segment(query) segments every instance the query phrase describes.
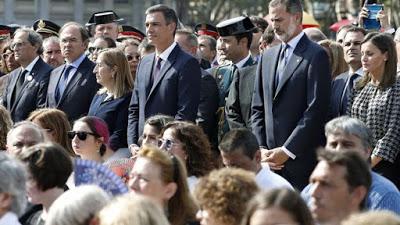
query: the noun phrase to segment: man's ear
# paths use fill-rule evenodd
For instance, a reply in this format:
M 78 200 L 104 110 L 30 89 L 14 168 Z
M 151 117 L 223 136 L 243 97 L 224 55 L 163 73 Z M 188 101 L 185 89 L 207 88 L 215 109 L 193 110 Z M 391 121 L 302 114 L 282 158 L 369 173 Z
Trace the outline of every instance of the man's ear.
M 366 187 L 362 186 L 361 186 L 354 188 L 351 194 L 350 204 L 358 209 L 360 208 L 359 206 L 362 201 L 366 196 L 368 191 Z
M 0 211 L 8 211 L 12 203 L 12 198 L 10 194 L 6 193 L 0 193 Z
M 254 160 L 258 163 L 261 163 L 261 152 L 259 149 L 255 152 L 254 156 Z
M 177 184 L 175 182 L 171 182 L 167 184 L 164 190 L 164 198 L 168 200 L 172 198 L 176 192 L 178 187 L 177 188 Z
M 177 24 L 173 22 L 171 22 L 167 25 L 170 31 L 173 32 L 177 29 Z

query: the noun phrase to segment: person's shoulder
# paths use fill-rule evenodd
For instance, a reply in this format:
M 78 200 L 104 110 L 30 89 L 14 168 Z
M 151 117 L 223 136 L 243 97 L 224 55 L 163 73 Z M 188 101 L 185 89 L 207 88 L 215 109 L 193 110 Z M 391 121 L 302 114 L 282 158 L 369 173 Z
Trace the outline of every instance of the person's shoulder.
M 392 192 L 397 194 L 400 198 L 400 194 L 397 188 L 390 180 L 379 174 L 374 172 L 371 173 L 372 177 L 372 180 L 371 191 L 376 190 L 383 191 L 386 193 Z
M 241 68 L 239 69 L 239 73 L 250 73 L 256 71 L 258 65 L 257 63 L 255 64 Z
M 336 78 L 332 81 L 337 81 L 346 80 L 347 79 L 349 74 L 347 70 L 346 72 L 344 72 L 335 77 Z

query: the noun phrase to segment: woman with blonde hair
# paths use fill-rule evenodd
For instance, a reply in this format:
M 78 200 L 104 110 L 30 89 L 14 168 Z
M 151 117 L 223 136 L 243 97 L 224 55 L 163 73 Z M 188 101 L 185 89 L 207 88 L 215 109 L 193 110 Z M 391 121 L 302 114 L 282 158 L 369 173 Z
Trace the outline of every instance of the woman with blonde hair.
M 98 217 L 99 221 L 99 225 L 169 225 L 169 223 L 161 208 L 151 199 L 145 196 L 127 194 L 127 195 L 122 196 L 115 199 L 100 211 Z
M 29 116 L 27 120 L 32 122 L 36 124 L 43 129 L 45 137 L 48 141 L 54 142 L 60 144 L 67 151 L 70 156 L 74 157 L 76 155 L 72 149 L 71 142 L 68 138 L 67 132 L 71 130 L 71 126 L 69 122 L 66 114 L 62 111 L 57 109 L 49 108 L 44 108 L 42 109 L 38 109 L 32 112 Z
M 109 147 L 114 151 L 119 149 L 128 147 L 127 143 L 127 139 L 128 109 L 131 97 L 133 85 L 133 80 L 131 76 L 127 60 L 123 52 L 117 49 L 108 49 L 100 53 L 96 61 L 96 65 L 93 72 L 95 73 L 97 82 L 103 86 L 94 97 L 90 106 L 88 114 L 90 116 L 95 116 L 104 120 L 108 125 L 110 136 Z
M 338 43 L 334 41 L 330 40 L 323 40 L 318 42 L 318 44 L 322 46 L 327 53 L 330 62 L 332 79 L 348 70 L 348 66 L 344 58 L 344 51 L 341 45 Z
M 135 163 L 130 175 L 129 185 L 133 193 L 141 194 L 153 198 L 164 210 L 171 225 L 183 225 L 195 221 L 195 216 L 197 208 L 192 198 L 188 188 L 186 173 L 185 168 L 180 160 L 174 156 L 170 156 L 165 152 L 154 146 L 149 145 L 145 145 L 139 152 Z

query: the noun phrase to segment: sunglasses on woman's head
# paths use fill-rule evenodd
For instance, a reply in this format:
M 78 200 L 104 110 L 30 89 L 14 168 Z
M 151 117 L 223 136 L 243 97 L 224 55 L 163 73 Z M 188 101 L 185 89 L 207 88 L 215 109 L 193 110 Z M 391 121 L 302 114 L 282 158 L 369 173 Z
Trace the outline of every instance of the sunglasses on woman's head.
M 83 141 L 87 139 L 87 135 L 91 135 L 97 137 L 99 136 L 95 134 L 90 132 L 80 131 L 68 131 L 67 134 L 69 139 L 73 139 L 75 136 L 75 134 L 78 138 L 79 139 Z

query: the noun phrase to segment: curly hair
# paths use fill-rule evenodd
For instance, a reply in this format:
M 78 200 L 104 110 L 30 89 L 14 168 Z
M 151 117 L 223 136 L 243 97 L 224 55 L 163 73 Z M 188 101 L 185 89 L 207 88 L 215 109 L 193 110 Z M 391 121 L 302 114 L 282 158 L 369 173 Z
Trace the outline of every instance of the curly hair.
M 212 171 L 207 177 L 200 178 L 194 192 L 194 195 L 200 207 L 206 210 L 217 220 L 219 224 L 228 224 L 232 225 L 239 224 L 245 212 L 247 204 L 253 196 L 260 190 L 255 182 L 255 174 L 241 169 L 233 168 L 224 168 L 222 169 Z
M 161 137 L 167 129 L 172 129 L 174 138 L 178 139 L 182 143 L 182 147 L 188 157 L 186 161 L 186 168 L 188 172 L 189 176 L 194 176 L 199 177 L 208 174 L 211 170 L 215 168 L 216 163 L 212 160 L 212 153 L 211 146 L 206 135 L 200 127 L 192 123 L 183 121 L 172 121 L 165 126 L 161 133 Z
M 6 148 L 7 133 L 8 133 L 12 126 L 12 120 L 10 114 L 7 110 L 6 108 L 1 105 L 0 106 L 0 128 L 1 126 L 0 133 L 0 150 L 5 150 Z

